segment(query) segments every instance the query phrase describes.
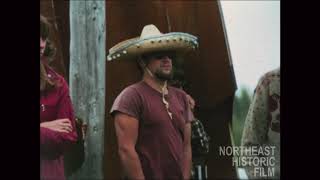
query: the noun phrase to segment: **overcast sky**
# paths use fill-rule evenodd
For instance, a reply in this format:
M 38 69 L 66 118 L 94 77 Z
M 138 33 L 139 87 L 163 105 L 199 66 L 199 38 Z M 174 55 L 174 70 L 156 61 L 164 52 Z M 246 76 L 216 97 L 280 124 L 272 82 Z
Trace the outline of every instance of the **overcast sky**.
M 280 66 L 280 1 L 238 1 L 222 0 L 221 3 L 228 39 L 237 83 L 239 88 L 242 86 L 246 86 L 252 92 L 261 76 L 265 73 Z

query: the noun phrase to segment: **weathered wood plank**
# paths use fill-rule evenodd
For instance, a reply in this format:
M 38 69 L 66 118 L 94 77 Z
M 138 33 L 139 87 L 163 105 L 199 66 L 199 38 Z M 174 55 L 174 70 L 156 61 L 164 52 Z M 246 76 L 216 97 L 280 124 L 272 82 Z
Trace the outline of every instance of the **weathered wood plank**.
M 84 119 L 88 126 L 85 142 L 85 153 L 86 157 L 83 165 L 80 170 L 73 175 L 70 179 L 103 179 L 103 165 L 104 143 L 104 131 L 105 109 L 105 48 L 105 1 L 91 0 L 89 1 L 70 1 L 70 79 L 70 89 L 76 115 Z

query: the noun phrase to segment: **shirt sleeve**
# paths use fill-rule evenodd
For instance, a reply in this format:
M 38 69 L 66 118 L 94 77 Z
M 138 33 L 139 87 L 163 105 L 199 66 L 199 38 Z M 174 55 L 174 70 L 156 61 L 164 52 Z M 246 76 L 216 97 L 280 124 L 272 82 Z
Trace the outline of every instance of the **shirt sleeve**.
M 57 119 L 67 118 L 70 119 L 72 126 L 72 132 L 68 133 L 57 132 L 49 129 L 47 128 L 40 127 L 40 144 L 44 151 L 57 152 L 63 152 L 72 144 L 76 142 L 77 138 L 77 136 L 75 124 L 75 117 L 73 108 L 71 100 L 69 93 L 69 89 L 67 84 L 63 78 L 62 80 L 61 87 L 58 88 L 62 88 L 61 89 L 59 93 L 59 98 L 57 106 Z
M 142 110 L 141 111 L 142 105 L 141 107 L 142 101 L 141 97 L 138 93 L 137 90 L 129 86 L 122 91 L 115 100 L 111 109 L 110 112 L 113 117 L 116 112 L 120 112 L 135 118 L 139 121 L 140 117 Z
M 194 120 L 194 116 L 189 103 L 188 100 L 187 95 L 184 91 L 183 95 L 184 109 L 185 107 L 184 112 L 184 116 L 186 123 L 189 123 L 193 121 Z

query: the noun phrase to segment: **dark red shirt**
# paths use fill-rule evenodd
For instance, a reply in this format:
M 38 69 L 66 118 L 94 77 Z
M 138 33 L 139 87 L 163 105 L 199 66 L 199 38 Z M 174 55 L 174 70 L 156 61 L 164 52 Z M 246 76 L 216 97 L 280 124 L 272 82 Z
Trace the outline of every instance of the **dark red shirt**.
M 168 87 L 168 94 L 166 98 L 169 103 L 169 109 L 172 114 L 173 119 L 171 119 L 162 100 L 162 94 L 149 86 L 149 85 L 142 81 L 124 89 L 116 99 L 110 112 L 114 114 L 113 112 L 118 111 L 126 114 L 135 118 L 139 121 L 138 139 L 136 145 L 136 150 L 139 156 L 143 172 L 146 179 L 155 179 L 159 180 L 176 179 L 183 179 L 184 139 L 184 130 L 186 123 L 191 122 L 193 118 L 193 116 L 188 104 L 186 93 L 182 90 L 172 87 Z
M 40 174 L 41 180 L 65 180 L 64 169 L 63 154 L 68 146 L 76 141 L 77 135 L 75 129 L 75 118 L 73 109 L 71 101 L 69 94 L 69 89 L 67 84 L 63 77 L 59 75 L 51 69 L 47 67 L 46 69 L 47 71 L 48 77 L 56 80 L 59 82 L 60 86 L 46 93 L 40 94 L 40 122 L 50 121 L 64 118 L 68 118 L 72 121 L 73 131 L 70 133 L 63 133 L 54 131 L 46 128 L 40 127 Z

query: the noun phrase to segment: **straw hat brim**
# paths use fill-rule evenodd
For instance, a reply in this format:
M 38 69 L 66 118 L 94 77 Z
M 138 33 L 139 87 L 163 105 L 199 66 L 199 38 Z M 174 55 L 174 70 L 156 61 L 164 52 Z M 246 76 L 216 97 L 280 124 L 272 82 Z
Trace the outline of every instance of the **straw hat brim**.
M 173 33 L 168 33 L 150 37 L 144 38 L 137 37 L 123 41 L 117 44 L 110 49 L 107 58 L 108 61 L 115 60 L 127 60 L 134 59 L 140 55 L 147 53 L 158 51 L 175 51 L 177 55 L 181 56 L 190 51 L 195 50 L 198 46 L 197 37 L 187 33 L 175 32 L 171 32 Z

